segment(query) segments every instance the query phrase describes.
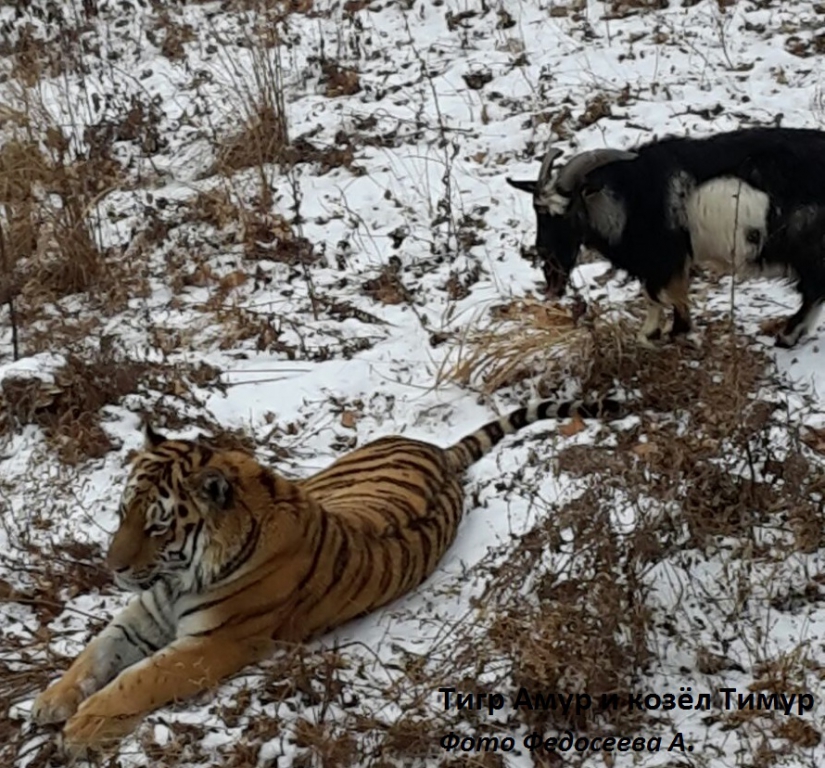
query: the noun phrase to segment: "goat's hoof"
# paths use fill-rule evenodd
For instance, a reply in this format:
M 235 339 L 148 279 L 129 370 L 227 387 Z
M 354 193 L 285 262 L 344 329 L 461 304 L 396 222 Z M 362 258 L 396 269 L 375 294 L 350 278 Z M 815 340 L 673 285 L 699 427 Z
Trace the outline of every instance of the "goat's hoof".
M 652 337 L 645 334 L 638 334 L 637 339 L 638 345 L 643 348 L 651 350 L 659 350 L 661 346 L 661 334 L 657 331 Z
M 669 335 L 671 341 L 688 345 L 698 350 L 702 348 L 702 341 L 699 335 L 693 331 L 681 332 Z
M 784 326 L 775 336 L 775 346 L 779 348 L 789 349 L 795 346 L 806 333 L 807 329 L 804 323 L 798 323 L 788 328 L 789 324 Z
M 775 347 L 782 349 L 790 349 L 794 347 L 798 341 L 801 334 L 790 334 L 780 333 L 775 338 Z

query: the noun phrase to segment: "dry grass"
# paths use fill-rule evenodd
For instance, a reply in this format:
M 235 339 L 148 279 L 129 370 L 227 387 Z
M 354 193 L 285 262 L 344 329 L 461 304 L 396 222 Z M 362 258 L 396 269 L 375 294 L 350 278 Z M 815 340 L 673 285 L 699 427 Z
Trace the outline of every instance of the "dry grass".
M 42 428 L 47 441 L 63 464 L 73 466 L 105 456 L 108 452 L 118 447 L 103 426 L 106 406 L 119 404 L 127 395 L 157 393 L 161 398 L 152 412 L 154 416 L 172 408 L 165 404 L 168 397 L 179 405 L 187 399 L 193 386 L 219 386 L 217 370 L 206 364 L 185 367 L 133 361 L 105 350 L 85 358 L 72 354 L 68 355 L 65 364 L 55 371 L 53 381 L 21 375 L 7 376 L 0 384 L 0 404 L 2 408 L 0 420 L 0 434 L 10 434 L 29 424 Z M 204 422 L 203 426 L 218 434 L 217 442 L 237 447 L 241 442 L 240 437 L 230 438 L 228 432 L 223 439 L 212 423 Z
M 532 375 L 538 367 L 546 369 L 553 366 L 551 360 L 559 355 L 575 352 L 577 356 L 586 356 L 592 349 L 587 331 L 576 326 L 576 318 L 566 307 L 530 299 L 520 299 L 493 308 L 491 322 L 480 330 L 472 329 L 456 343 L 454 362 L 445 362 L 437 377 L 437 384 L 450 379 L 464 386 L 479 383 L 483 392 L 489 394 L 503 387 L 515 384 Z
M 126 395 L 137 392 L 157 375 L 157 366 L 116 359 L 102 354 L 90 361 L 71 355 L 63 366 L 56 371 L 53 382 L 45 382 L 38 378 L 6 377 L 2 382 L 3 419 L 0 423 L 3 432 L 15 431 L 26 425 L 33 424 L 43 428 L 47 441 L 51 444 L 61 461 L 70 465 L 76 465 L 86 460 L 100 458 L 115 447 L 112 440 L 101 425 L 102 410 L 105 406 L 117 403 Z
M 278 4 L 271 4 L 263 0 L 258 0 L 254 5 L 257 22 L 248 39 L 247 46 L 252 58 L 250 73 L 246 72 L 235 63 L 227 60 L 228 69 L 232 79 L 232 92 L 242 116 L 242 128 L 220 143 L 215 165 L 208 175 L 218 173 L 226 176 L 245 168 L 256 168 L 259 178 L 259 199 L 262 212 L 270 210 L 272 201 L 268 165 L 282 165 L 289 142 L 289 134 L 284 94 L 280 46 L 283 41 L 283 26 L 288 10 Z
M 639 417 L 638 425 L 614 435 L 617 442 L 608 448 L 587 444 L 560 449 L 553 464 L 582 483 L 582 494 L 537 525 L 495 571 L 479 607 L 490 618 L 489 643 L 509 663 L 511 690 L 523 685 L 530 691 L 588 691 L 596 699 L 602 694 L 625 694 L 643 687 L 646 667 L 654 658 L 647 572 L 679 551 L 713 552 L 722 541 L 733 542 L 732 556 L 747 570 L 752 558 L 781 558 L 817 551 L 825 542 L 825 469 L 809 448 L 820 445 L 814 430 L 803 436 L 789 424 L 782 403 L 760 399 L 755 393 L 773 380 L 773 366 L 766 351 L 732 330 L 728 322 L 709 321 L 700 326 L 701 347 L 673 343 L 651 351 L 635 344 L 636 323 L 593 306 L 577 318 L 552 306 L 517 301 L 498 313 L 489 326 L 461 340 L 459 362 L 444 375 L 465 384 L 479 381 L 487 394 L 539 372 L 539 390 L 556 388 L 560 371 L 579 380 L 583 391 L 606 391 L 620 382 L 629 394 L 629 411 Z M 543 732 L 566 727 L 598 730 L 618 721 L 629 725 L 627 710 L 604 712 L 592 708 L 578 717 L 564 718 L 560 710 L 519 713 L 529 726 Z M 612 515 L 624 506 L 632 510 L 633 531 L 620 534 Z M 806 728 L 783 731 L 783 738 L 811 744 L 819 735 Z M 756 544 L 753 531 L 758 528 L 777 532 L 776 545 Z M 564 552 L 567 564 L 560 573 L 547 567 L 548 554 Z M 771 689 L 795 691 L 801 676 L 795 673 Z M 776 427 L 783 428 L 789 439 L 781 448 L 776 442 Z M 715 659 L 714 671 L 730 667 L 727 659 Z M 462 640 L 456 647 L 479 648 Z M 711 674 L 706 652 L 704 670 Z M 749 584 L 748 594 L 761 587 Z M 493 662 L 489 652 L 482 665 Z
M 127 254 L 110 252 L 104 248 L 97 207 L 102 198 L 123 184 L 124 176 L 121 168 L 104 147 L 90 144 L 85 154 L 72 148 L 71 127 L 62 126 L 40 100 L 36 89 L 12 88 L 16 102 L 9 109 L 9 137 L 0 149 L 0 266 L 4 286 L 9 290 L 2 300 L 15 299 L 13 323 L 31 332 L 31 338 L 23 338 L 28 352 L 42 350 L 45 337 L 47 348 L 53 348 L 57 338 L 66 338 L 64 333 L 55 334 L 56 326 L 68 326 L 60 331 L 72 332 L 64 317 L 52 323 L 59 299 L 84 292 L 95 299 L 99 309 L 108 315 L 121 310 L 130 297 L 143 294 L 147 288 L 141 274 L 140 248 L 134 243 Z
M 251 167 L 255 168 L 269 164 L 277 164 L 283 159 L 287 144 L 287 135 L 285 119 L 272 104 L 264 103 L 247 105 L 244 124 L 240 131 L 227 139 L 219 149 L 216 165 L 216 171 L 225 175 L 230 175 L 236 171 Z
M 490 618 L 489 642 L 510 671 L 504 689 L 515 691 L 522 687 L 531 693 L 587 693 L 593 698 L 592 708 L 578 712 L 555 709 L 519 709 L 518 716 L 529 728 L 549 734 L 558 729 L 571 728 L 591 733 L 622 726 L 638 726 L 638 718 L 624 708 L 603 710 L 599 705 L 602 696 L 617 694 L 622 701 L 642 684 L 648 663 L 654 659 L 651 642 L 652 620 L 647 600 L 649 589 L 643 578 L 650 561 L 651 542 L 662 539 L 651 516 L 639 520 L 636 529 L 629 535 L 619 533 L 611 519 L 612 509 L 589 488 L 582 496 L 547 517 L 520 539 L 510 555 L 496 568 L 479 604 Z M 554 568 L 548 564 L 548 556 L 566 552 L 566 566 Z

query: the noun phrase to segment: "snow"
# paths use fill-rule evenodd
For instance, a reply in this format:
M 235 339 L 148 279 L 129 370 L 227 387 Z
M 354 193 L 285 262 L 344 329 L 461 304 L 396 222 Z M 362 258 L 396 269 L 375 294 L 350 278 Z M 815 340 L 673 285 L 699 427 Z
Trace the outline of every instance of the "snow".
M 161 149 L 148 156 L 136 141 L 120 140 L 112 147 L 128 181 L 99 196 L 93 213 L 106 248 L 132 247 L 151 216 L 170 226 L 167 237 L 146 247 L 148 296 L 131 295 L 123 311 L 104 317 L 83 294 L 59 301 L 63 318 L 96 317 L 97 327 L 71 351 L 90 351 L 105 334 L 131 359 L 185 365 L 205 362 L 221 369 L 220 387 L 193 386 L 188 397 L 150 391 L 107 407 L 104 425 L 117 450 L 74 468 L 59 465 L 40 427 L 27 425 L 6 439 L 1 458 L 0 579 L 24 590 L 38 580 L 24 569 L 27 553 L 69 540 L 104 545 L 114 529 L 125 456 L 141 443 L 137 410 L 163 403 L 188 421 L 176 434 L 193 437 L 197 415 L 258 438 L 260 455 L 289 476 L 304 476 L 325 467 L 351 444 L 397 433 L 446 445 L 534 395 L 529 384 L 485 400 L 474 388 L 435 382 L 451 345 L 431 346 L 433 332 L 462 332 L 484 317 L 492 305 L 533 293 L 540 275 L 518 252 L 534 238 L 531 199 L 506 185 L 505 176 L 531 178 L 549 141 L 571 152 L 605 146 L 625 148 L 667 133 L 707 134 L 752 123 L 818 127 L 822 111 L 822 56 L 798 57 L 785 44 L 793 35 L 809 42 L 822 21 L 815 2 L 702 2 L 609 18 L 610 3 L 587 0 L 576 10 L 554 2 L 447 0 L 375 3 L 351 12 L 338 2 L 315 0 L 309 13 L 292 12 L 276 24 L 235 3 L 168 4 L 166 9 L 140 2 L 96 2 L 98 14 L 85 19 L 81 3 L 66 1 L 63 24 L 48 24 L 31 11 L 0 7 L 8 41 L 18 41 L 25 23 L 67 57 L 71 42 L 55 41 L 62 29 L 86 25 L 72 56 L 84 66 L 41 77 L 35 90 L 43 106 L 82 149 L 85 127 L 121 120 L 132 104 L 152 105 Z M 408 710 L 386 694 L 393 685 L 416 690 L 401 663 L 410 652 L 448 669 L 458 628 L 475 624 L 491 567 L 511 554 L 517 538 L 581 493 L 580 481 L 556 469 L 553 458 L 563 446 L 595 442 L 598 424 L 566 439 L 545 423 L 532 426 L 484 458 L 467 474 L 468 515 L 436 574 L 407 598 L 312 642 L 308 654 L 339 648 L 350 664 L 343 674 L 358 711 L 396 721 Z M 656 624 L 654 659 L 639 691 L 710 693 L 728 685 L 744 692 L 766 660 L 787 657 L 818 705 L 804 718 L 819 728 L 825 685 L 825 595 L 822 591 L 822 551 L 741 562 L 735 552 L 743 542 L 719 537 L 711 553 L 685 549 L 659 562 L 645 573 Z M 256 168 L 224 177 L 210 173 L 219 143 L 239 128 L 247 90 L 254 87 L 254 30 L 266 22 L 278 28 L 289 133 L 322 148 L 335 147 L 339 130 L 352 138 L 355 170 L 302 162 L 288 173 L 265 167 L 274 213 L 292 222 L 298 189 L 301 219 L 292 226 L 323 258 L 306 269 L 281 261 L 271 243 L 260 244 L 273 258 L 244 259 L 244 225 L 235 211 L 226 226 L 181 220 L 181 211 L 201 193 L 222 193 L 246 211 L 260 190 Z M 222 686 L 215 695 L 156 712 L 120 747 L 121 766 L 212 765 L 262 717 L 278 723 L 282 735 L 253 738 L 258 765 L 299 766 L 301 750 L 289 736 L 299 719 L 338 717 L 307 701 L 261 699 L 272 680 L 265 664 Z M 825 425 L 825 317 L 815 335 L 792 350 L 774 349 L 759 324 L 797 309 L 797 294 L 781 282 L 759 279 L 736 285 L 736 332 L 769 349 L 781 383 L 768 393 L 788 403 L 789 425 Z M 693 746 L 692 764 L 719 768 L 755 762 L 759 733 L 727 729 L 714 712 L 675 710 L 639 733 L 682 733 Z M 49 621 L 51 652 L 74 655 L 90 636 L 89 615 L 106 619 L 127 599 L 108 585 L 85 595 L 62 583 L 63 611 Z M 61 343 L 13 362 L 9 318 L 0 318 L 0 383 L 20 374 L 52 382 L 68 351 Z M 599 286 L 605 263 L 581 264 L 572 279 L 587 301 L 622 308 L 637 297 L 637 284 L 614 277 Z M 382 305 L 357 288 L 396 259 L 412 301 Z M 186 275 L 205 263 L 219 279 L 241 268 L 264 275 L 219 296 L 216 284 L 174 286 L 176 263 Z M 34 691 L 8 711 L 27 736 L 3 764 L 21 768 L 32 765 L 42 736 L 27 721 Z M 179 741 L 178 723 L 208 728 L 199 748 L 173 762 L 153 760 L 140 739 L 168 746 Z M 32 608 L 13 601 L 4 603 L 0 637 L 30 640 L 40 623 Z M 327 97 L 319 63 L 324 58 L 358 70 L 361 90 L 349 96 Z M 699 323 L 730 310 L 730 281 L 693 286 Z M 627 499 L 610 512 L 617 532 L 633 531 L 641 503 L 666 519 L 680 513 L 654 500 Z M 333 297 L 377 318 L 375 324 L 312 312 L 313 296 Z M 169 20 L 194 30 L 181 58 L 167 58 L 159 48 Z M 696 648 L 719 648 L 739 667 L 709 674 L 696 668 Z M 783 754 L 782 765 L 806 767 L 825 761 L 825 745 L 819 743 Z M 616 753 L 615 765 L 675 765 L 666 753 Z M 226 727 L 220 711 L 248 688 L 253 694 L 237 728 Z M 453 271 L 461 278 L 477 266 L 481 274 L 464 297 L 453 299 L 443 287 Z M 569 540 L 546 558 L 561 573 L 574 556 Z M 17 104 L 18 82 L 11 76 L 0 85 L 0 102 Z M 613 114 L 592 122 L 586 106 L 604 96 Z M 470 90 L 462 76 L 484 71 L 492 78 L 481 90 Z M 750 544 L 759 551 L 775 532 L 755 526 Z M 439 716 L 441 697 L 434 684 L 423 709 Z M 514 768 L 533 764 L 524 750 L 503 757 Z M 344 407 L 359 413 L 353 430 L 340 423 Z M 171 350 L 160 350 L 160 332 L 179 338 Z M 610 427 L 618 433 L 640 423 L 632 416 Z M 460 236 L 471 230 L 483 240 L 466 248 Z M 736 583 L 751 579 L 744 608 Z M 816 598 L 791 600 L 816 582 Z M 788 444 L 788 430 L 776 429 L 776 447 Z M 16 652 L 4 651 L 4 663 L 22 663 Z M 281 347 L 259 342 L 271 330 Z M 47 658 L 43 642 L 32 657 Z M 0 65 L 10 74 L 10 55 Z

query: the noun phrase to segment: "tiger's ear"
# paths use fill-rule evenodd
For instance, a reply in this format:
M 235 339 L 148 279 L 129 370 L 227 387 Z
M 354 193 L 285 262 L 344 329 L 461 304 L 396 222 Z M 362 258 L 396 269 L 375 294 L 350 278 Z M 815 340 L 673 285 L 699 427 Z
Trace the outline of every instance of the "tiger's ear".
M 233 505 L 234 493 L 231 482 L 221 470 L 215 467 L 208 467 L 198 472 L 192 479 L 191 484 L 192 490 L 209 506 L 219 510 L 227 510 Z
M 142 429 L 144 436 L 146 448 L 153 448 L 168 440 L 166 436 L 154 430 L 149 420 L 145 419 L 143 422 Z

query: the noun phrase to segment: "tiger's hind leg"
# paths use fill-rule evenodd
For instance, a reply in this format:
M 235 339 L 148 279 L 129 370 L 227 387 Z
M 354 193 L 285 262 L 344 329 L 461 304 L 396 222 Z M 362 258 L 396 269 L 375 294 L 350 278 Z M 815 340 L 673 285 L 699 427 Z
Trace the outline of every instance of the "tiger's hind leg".
M 171 641 L 174 636 L 173 630 L 156 601 L 153 593 L 148 592 L 133 598 L 124 610 L 113 619 L 107 627 L 86 646 L 61 678 L 38 696 L 33 705 L 32 716 L 35 722 L 41 725 L 65 721 L 75 713 L 83 700 L 105 685 L 123 669 L 153 653 Z
M 153 655 L 127 668 L 106 686 L 85 700 L 63 728 L 63 748 L 70 757 L 84 757 L 88 750 L 109 747 L 131 732 L 144 716 L 158 708 L 177 700 L 182 700 L 215 686 L 244 667 L 260 660 L 270 652 L 272 643 L 268 639 L 241 642 L 232 637 L 212 635 L 201 637 L 186 637 L 176 640 Z

